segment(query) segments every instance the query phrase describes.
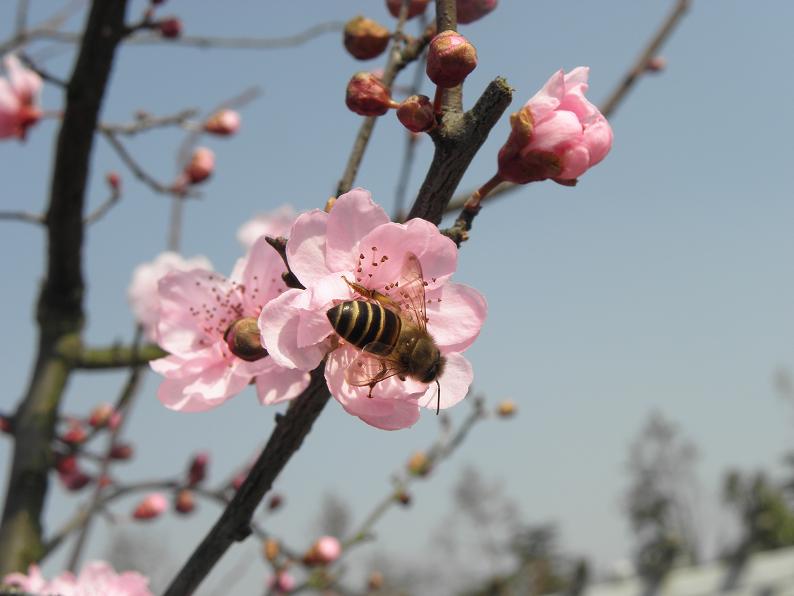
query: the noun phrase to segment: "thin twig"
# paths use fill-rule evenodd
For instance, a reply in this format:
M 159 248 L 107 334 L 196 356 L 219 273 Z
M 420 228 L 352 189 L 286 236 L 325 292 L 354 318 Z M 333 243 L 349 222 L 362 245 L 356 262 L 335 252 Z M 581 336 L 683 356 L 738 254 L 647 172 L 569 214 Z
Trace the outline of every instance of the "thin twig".
M 0 220 L 19 221 L 32 224 L 43 225 L 45 224 L 45 218 L 41 215 L 20 211 L 16 212 L 12 211 L 0 211 Z
M 428 27 L 421 36 L 417 38 L 401 49 L 401 45 L 404 39 L 403 30 L 407 13 L 407 1 L 403 0 L 397 27 L 393 36 L 393 40 L 388 59 L 381 81 L 386 87 L 390 87 L 399 71 L 419 57 L 430 40 L 435 30 L 435 27 Z M 337 186 L 336 195 L 340 195 L 350 190 L 354 181 L 376 122 L 377 117 L 365 117 L 362 122 L 355 139 L 344 173 Z
M 116 345 L 105 348 L 85 348 L 78 346 L 73 352 L 62 348 L 61 355 L 72 369 L 96 370 L 122 368 L 143 365 L 155 359 L 161 358 L 167 355 L 159 346 L 151 344 L 127 346 Z
M 103 132 L 108 132 L 117 135 L 125 135 L 132 136 L 136 134 L 156 128 L 172 126 L 184 126 L 189 120 L 198 114 L 198 110 L 194 109 L 185 109 L 175 114 L 165 116 L 157 117 L 150 114 L 143 114 L 133 122 L 121 124 L 104 123 L 99 126 L 99 130 Z
M 27 27 L 27 21 L 29 9 L 29 0 L 18 0 L 15 22 L 15 36 L 20 36 L 24 34 L 24 32 Z
M 193 47 L 204 49 L 272 49 L 292 47 L 305 43 L 326 33 L 339 32 L 343 30 L 345 23 L 337 21 L 331 21 L 315 25 L 300 33 L 288 36 L 272 38 L 251 38 L 247 37 L 233 38 L 210 36 L 200 36 L 184 35 L 175 39 L 167 39 L 158 34 L 150 34 L 130 37 L 126 42 L 137 45 L 166 44 Z
M 121 197 L 121 190 L 117 187 L 112 187 L 111 192 L 107 199 L 104 202 L 97 206 L 95 210 L 85 216 L 84 221 L 84 225 L 90 225 L 100 220 L 110 209 L 117 204 Z
M 665 19 L 638 56 L 637 60 L 617 84 L 614 89 L 600 109 L 601 113 L 608 118 L 612 116 L 628 93 L 647 72 L 646 66 L 649 60 L 656 56 L 662 45 L 667 41 L 681 21 L 691 4 L 691 0 L 678 0 L 673 9 Z M 487 196 L 483 198 L 484 202 L 506 194 L 523 186 L 505 181 L 497 187 Z M 456 196 L 448 205 L 445 212 L 450 213 L 460 210 L 474 191 L 472 190 Z

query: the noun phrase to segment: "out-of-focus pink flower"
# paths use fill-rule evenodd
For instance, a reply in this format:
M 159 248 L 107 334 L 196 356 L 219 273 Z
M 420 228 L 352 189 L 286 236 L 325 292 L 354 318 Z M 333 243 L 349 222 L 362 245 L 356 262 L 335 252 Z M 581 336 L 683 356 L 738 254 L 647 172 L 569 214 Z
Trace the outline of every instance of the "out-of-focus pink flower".
M 291 205 L 283 205 L 275 210 L 257 215 L 245 223 L 238 229 L 237 236 L 238 241 L 245 247 L 250 248 L 261 236 L 278 237 L 283 237 L 287 236 L 291 227 L 295 220 L 296 216 L 295 211 Z
M 422 269 L 425 286 L 427 329 L 447 363 L 440 377 L 440 408 L 450 407 L 465 397 L 473 377 L 471 366 L 462 354 L 478 335 L 486 313 L 486 301 L 475 289 L 448 282 L 457 265 L 457 249 L 452 241 L 441 234 L 436 226 L 424 220 L 414 219 L 404 224 L 392 223 L 384 210 L 373 202 L 369 192 L 359 188 L 339 197 L 330 212 L 316 210 L 299 216 L 291 230 L 286 252 L 291 269 L 307 290 L 287 290 L 264 307 L 259 323 L 263 340 L 273 360 L 285 366 L 307 371 L 317 367 L 338 339 L 326 312 L 340 302 L 363 299 L 350 288 L 345 279 L 386 295 L 394 293 L 408 255 L 415 255 Z M 362 352 L 343 341 L 327 357 L 325 374 L 331 393 L 348 412 L 377 427 L 392 430 L 410 426 L 418 420 L 420 406 L 435 409 L 438 394 L 435 382 L 423 383 L 409 377 L 403 382 L 397 375 L 376 383 L 369 398 L 368 387 L 350 385 L 346 379 L 346 371 Z
M 154 342 L 156 326 L 159 316 L 159 304 L 158 283 L 161 278 L 171 271 L 187 271 L 197 269 L 212 270 L 212 265 L 206 257 L 198 256 L 186 259 L 177 253 L 168 251 L 160 254 L 153 261 L 141 264 L 135 268 L 131 281 L 127 291 L 128 301 L 137 320 L 143 327 L 146 336 Z
M 566 74 L 561 70 L 552 75 L 540 91 L 525 104 L 521 110 L 511 115 L 511 135 L 498 154 L 499 178 L 521 184 L 550 178 L 564 184 L 571 184 L 588 169 L 601 161 L 612 147 L 613 135 L 610 125 L 597 108 L 585 98 L 589 68 L 578 67 Z
M 143 499 L 135 508 L 133 512 L 133 518 L 141 520 L 146 520 L 153 519 L 160 516 L 168 507 L 168 503 L 166 497 L 160 493 L 152 493 Z
M 457 19 L 459 24 L 467 24 L 473 22 L 482 18 L 494 10 L 498 4 L 498 0 L 456 0 L 457 10 Z
M 94 408 L 91 413 L 88 421 L 89 425 L 95 428 L 100 428 L 106 426 L 109 422 L 112 416 L 115 411 L 112 405 L 108 403 L 101 403 Z
M 42 84 L 41 78 L 33 71 L 24 67 L 16 56 L 12 54 L 6 56 L 3 62 L 6 73 L 6 78 L 0 78 L 0 139 L 14 137 L 24 140 L 29 127 L 35 124 L 40 119 L 42 114 L 39 104 L 39 100 Z
M 205 147 L 198 147 L 194 150 L 189 162 L 184 169 L 183 176 L 185 182 L 192 185 L 200 183 L 208 179 L 214 171 L 215 165 L 215 156 L 213 151 Z
M 234 134 L 239 130 L 240 124 L 240 116 L 238 112 L 230 109 L 222 109 L 209 117 L 204 124 L 204 128 L 205 132 L 222 136 L 229 136 Z
M 268 587 L 273 590 L 277 594 L 287 594 L 295 590 L 296 582 L 292 575 L 285 571 L 280 571 L 268 580 Z
M 75 446 L 83 443 L 87 438 L 87 434 L 82 424 L 76 420 L 72 420 L 69 424 L 68 428 L 61 438 L 66 443 Z
M 332 536 L 322 536 L 315 541 L 304 556 L 304 563 L 308 565 L 326 565 L 336 560 L 340 555 L 342 551 L 341 544 L 338 539 Z
M 3 583 L 17 587 L 27 593 L 45 595 L 56 594 L 64 596 L 153 596 L 148 586 L 149 580 L 144 576 L 136 572 L 131 571 L 116 573 L 108 563 L 101 561 L 94 561 L 85 564 L 77 577 L 68 571 L 49 581 L 44 578 L 38 566 L 34 564 L 29 566 L 27 575 L 20 573 L 12 573 L 4 577 Z
M 426 10 L 429 0 L 409 0 L 407 18 L 410 19 L 421 14 Z M 390 13 L 393 17 L 398 18 L 403 0 L 386 0 L 387 7 Z
M 284 367 L 264 353 L 258 333 L 247 339 L 258 344 L 263 356 L 253 361 L 234 354 L 227 340 L 227 330 L 241 320 L 259 317 L 263 306 L 287 289 L 281 277 L 286 268 L 279 254 L 262 237 L 252 247 L 245 258 L 238 260 L 230 279 L 206 270 L 173 271 L 159 281 L 160 307 L 156 342 L 171 355 L 149 363 L 151 368 L 165 377 L 158 390 L 158 398 L 168 408 L 180 411 L 201 411 L 214 408 L 238 393 L 255 379 L 258 397 L 263 405 L 274 404 L 297 397 L 310 381 L 307 373 Z

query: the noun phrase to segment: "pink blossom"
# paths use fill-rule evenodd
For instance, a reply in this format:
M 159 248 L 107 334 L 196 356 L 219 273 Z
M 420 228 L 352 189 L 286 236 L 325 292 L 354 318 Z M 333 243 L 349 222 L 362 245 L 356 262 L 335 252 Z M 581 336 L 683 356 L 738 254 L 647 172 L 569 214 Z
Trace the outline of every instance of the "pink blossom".
M 166 497 L 160 493 L 152 493 L 139 502 L 132 514 L 135 519 L 146 520 L 157 518 L 167 509 L 168 505 Z
M 198 256 L 186 260 L 179 253 L 167 251 L 156 257 L 153 261 L 141 264 L 135 268 L 130 284 L 127 291 L 128 301 L 137 320 L 143 327 L 146 335 L 150 340 L 154 341 L 157 321 L 159 316 L 159 306 L 158 283 L 161 278 L 171 271 L 188 271 L 194 269 L 212 270 L 212 265 L 206 257 Z
M 0 138 L 15 137 L 24 141 L 28 128 L 37 122 L 41 117 L 42 113 L 39 106 L 39 100 L 42 83 L 41 78 L 35 72 L 24 67 L 16 56 L 12 54 L 7 56 L 3 60 L 7 78 L 0 78 Z
M 293 591 L 296 585 L 296 581 L 292 575 L 285 571 L 280 571 L 268 580 L 268 587 L 272 589 L 277 594 L 287 594 Z
M 248 249 L 262 236 L 279 237 L 287 236 L 291 227 L 295 220 L 296 216 L 295 211 L 291 205 L 284 205 L 272 211 L 260 214 L 254 217 L 242 225 L 237 232 L 237 238 L 240 243 Z
M 215 156 L 213 151 L 205 147 L 197 147 L 193 152 L 190 160 L 183 172 L 183 180 L 188 184 L 198 184 L 208 179 L 214 171 L 215 167 Z
M 286 291 L 265 306 L 259 322 L 263 340 L 272 358 L 281 365 L 307 371 L 317 367 L 328 353 L 325 374 L 331 393 L 347 411 L 373 426 L 392 430 L 410 426 L 418 420 L 420 406 L 435 409 L 438 395 L 436 383 L 422 383 L 409 377 L 402 381 L 397 375 L 376 383 L 369 398 L 369 388 L 348 384 L 345 372 L 362 352 L 344 341 L 333 351 L 338 339 L 326 314 L 329 309 L 344 301 L 362 299 L 345 281 L 357 282 L 370 290 L 389 295 L 399 279 L 408 255 L 415 255 L 422 268 L 426 294 L 427 329 L 447 362 L 440 377 L 440 408 L 450 407 L 465 397 L 473 377 L 471 366 L 462 354 L 478 335 L 486 313 L 485 300 L 475 289 L 448 281 L 457 265 L 457 249 L 452 241 L 441 234 L 436 226 L 424 220 L 414 219 L 405 224 L 391 223 L 385 211 L 373 202 L 369 192 L 363 189 L 355 189 L 336 200 L 330 212 L 316 210 L 299 216 L 291 230 L 286 252 L 292 271 L 307 289 Z
M 330 536 L 320 536 L 313 544 L 304 557 L 304 562 L 309 565 L 326 565 L 338 559 L 342 551 L 342 547 L 340 542 L 336 537 Z
M 501 179 L 521 184 L 550 178 L 562 183 L 570 184 L 591 167 L 600 162 L 607 154 L 612 146 L 613 136 L 610 125 L 597 108 L 585 98 L 589 68 L 579 67 L 566 74 L 561 70 L 552 75 L 540 91 L 525 104 L 522 109 L 511 116 L 511 135 L 499 153 L 499 175 Z
M 473 22 L 482 18 L 494 10 L 497 6 L 498 0 L 456 0 L 457 10 L 457 19 L 459 24 L 467 24 Z
M 151 596 L 152 594 L 148 586 L 149 580 L 138 572 L 128 571 L 117 574 L 108 563 L 101 561 L 94 561 L 85 564 L 77 577 L 68 571 L 49 581 L 44 578 L 38 566 L 34 564 L 29 566 L 28 574 L 14 573 L 5 576 L 3 583 L 14 586 L 28 593 L 35 594 L 55 594 L 62 596 Z
M 223 109 L 210 116 L 204 124 L 204 128 L 205 132 L 222 136 L 229 136 L 234 134 L 240 129 L 240 116 L 238 112 L 228 109 Z
M 160 280 L 158 288 L 160 307 L 157 328 L 157 343 L 171 355 L 149 363 L 151 368 L 165 377 L 158 390 L 158 398 L 168 408 L 181 411 L 201 411 L 214 408 L 238 393 L 254 379 L 260 402 L 264 405 L 277 403 L 296 397 L 309 383 L 309 374 L 285 367 L 273 359 L 261 355 L 249 360 L 232 352 L 226 336 L 232 325 L 250 318 L 256 333 L 250 340 L 263 352 L 255 322 L 263 306 L 287 290 L 281 276 L 287 269 L 278 253 L 262 238 L 254 244 L 245 258 L 239 260 L 230 279 L 207 270 L 173 271 Z

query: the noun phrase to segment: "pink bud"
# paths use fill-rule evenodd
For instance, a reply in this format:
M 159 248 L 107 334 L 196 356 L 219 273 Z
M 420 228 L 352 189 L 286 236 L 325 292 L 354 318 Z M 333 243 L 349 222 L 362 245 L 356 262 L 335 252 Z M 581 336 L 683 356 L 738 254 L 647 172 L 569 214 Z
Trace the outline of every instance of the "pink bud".
M 427 96 L 421 95 L 412 95 L 401 102 L 397 112 L 397 116 L 401 123 L 409 130 L 414 133 L 427 132 L 436 126 L 436 117 L 433 105 L 431 101 Z
M 92 478 L 78 469 L 72 472 L 64 474 L 59 473 L 59 477 L 65 489 L 69 491 L 75 492 L 80 490 L 86 486 L 91 482 Z
M 257 318 L 251 317 L 247 317 L 233 322 L 225 332 L 224 338 L 229 349 L 234 355 L 246 361 L 251 362 L 260 360 L 269 354 L 262 344 L 260 331 Z
M 240 472 L 235 475 L 232 481 L 232 486 L 234 490 L 238 490 L 242 485 L 246 479 L 249 473 L 250 469 L 247 469 Z
M 108 185 L 111 189 L 115 191 L 119 191 L 121 187 L 121 178 L 119 174 L 115 171 L 111 171 L 106 174 L 106 181 Z
M 74 446 L 82 444 L 87 439 L 87 434 L 82 425 L 76 421 L 72 421 L 69 427 L 62 437 L 62 440 L 66 443 Z
M 379 116 L 385 114 L 389 109 L 398 106 L 391 98 L 389 91 L 377 77 L 371 73 L 365 72 L 359 72 L 354 75 L 348 83 L 346 95 L 346 105 L 352 111 L 363 116 Z
M 654 56 L 648 60 L 645 66 L 646 71 L 655 73 L 662 71 L 666 68 L 667 64 L 667 60 L 662 56 Z
M 107 403 L 103 403 L 96 406 L 91 413 L 88 421 L 89 425 L 95 428 L 100 428 L 105 426 L 108 424 L 111 417 L 114 412 L 113 406 Z
M 192 512 L 195 508 L 195 500 L 191 491 L 187 489 L 181 489 L 176 495 L 174 506 L 174 509 L 181 514 L 187 514 Z
M 279 571 L 275 576 L 271 577 L 268 583 L 269 588 L 273 590 L 277 594 L 287 594 L 293 591 L 296 585 L 295 579 L 285 571 Z
M 448 30 L 440 33 L 434 37 L 429 46 L 426 70 L 428 77 L 438 86 L 444 88 L 450 88 L 461 84 L 477 65 L 477 56 L 475 47 L 463 36 L 455 31 Z
M 367 60 L 377 57 L 386 49 L 391 35 L 388 29 L 371 19 L 361 16 L 357 16 L 347 22 L 344 31 L 344 46 L 352 56 L 360 60 Z
M 198 485 L 205 479 L 209 458 L 209 454 L 206 452 L 201 452 L 194 455 L 189 467 L 188 472 L 187 485 L 191 487 Z
M 459 24 L 467 24 L 480 19 L 488 14 L 496 8 L 498 0 L 456 0 L 457 8 L 457 19 Z
M 190 161 L 184 170 L 184 174 L 189 184 L 197 184 L 203 182 L 211 176 L 214 170 L 215 164 L 215 159 L 214 154 L 210 149 L 203 147 L 197 147 L 193 153 Z
M 426 10 L 429 0 L 409 0 L 407 18 L 410 19 L 421 14 Z M 393 17 L 398 18 L 402 4 L 402 0 L 386 0 L 387 8 Z
M 118 443 L 113 445 L 111 449 L 109 454 L 112 459 L 119 460 L 127 460 L 131 458 L 134 451 L 132 445 L 125 443 Z
M 284 501 L 283 497 L 279 494 L 274 494 L 268 499 L 267 507 L 269 511 L 275 511 L 282 506 Z
M 77 471 L 78 467 L 77 457 L 73 454 L 55 454 L 55 468 L 61 475 L 68 475 Z
M 182 23 L 180 19 L 176 17 L 168 17 L 158 23 L 158 28 L 162 37 L 169 39 L 174 39 L 180 37 L 182 32 Z
M 308 551 L 304 554 L 303 561 L 307 566 L 319 566 L 326 565 L 336 560 L 341 555 L 341 544 L 337 538 L 330 536 L 322 536 L 315 541 Z
M 146 520 L 153 519 L 161 515 L 167 508 L 168 504 L 166 499 L 161 493 L 152 493 L 140 502 L 133 511 L 133 518 L 141 520 Z
M 204 124 L 204 131 L 211 134 L 215 134 L 221 136 L 229 136 L 234 134 L 239 130 L 240 124 L 240 116 L 238 112 L 228 109 L 223 109 L 210 116 Z
M 122 414 L 118 411 L 114 410 L 109 419 L 107 423 L 108 428 L 112 430 L 116 429 L 120 426 L 122 419 Z

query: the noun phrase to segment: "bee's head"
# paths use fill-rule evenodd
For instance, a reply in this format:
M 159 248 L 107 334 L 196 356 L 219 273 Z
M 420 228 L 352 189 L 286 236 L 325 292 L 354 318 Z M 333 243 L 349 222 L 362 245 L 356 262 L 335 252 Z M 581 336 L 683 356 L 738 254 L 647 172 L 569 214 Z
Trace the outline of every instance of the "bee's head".
M 413 354 L 415 367 L 414 374 L 415 378 L 424 383 L 430 383 L 436 380 L 442 374 L 446 360 L 438 348 L 432 340 L 423 338 L 417 341 Z

